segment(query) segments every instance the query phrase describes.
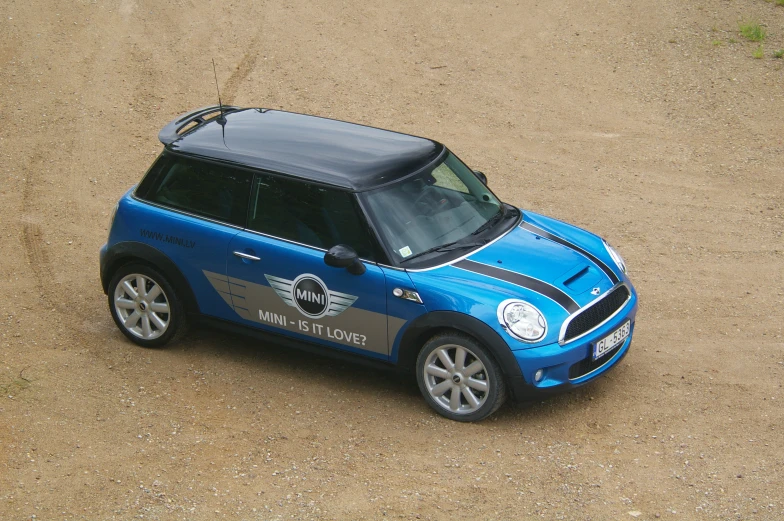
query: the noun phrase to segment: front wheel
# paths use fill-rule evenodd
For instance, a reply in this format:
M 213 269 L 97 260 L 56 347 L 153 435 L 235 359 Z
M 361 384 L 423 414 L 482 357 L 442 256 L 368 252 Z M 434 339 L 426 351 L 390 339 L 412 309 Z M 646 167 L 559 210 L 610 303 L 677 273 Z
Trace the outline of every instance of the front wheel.
M 116 325 L 124 335 L 137 344 L 144 347 L 161 347 L 186 330 L 186 317 L 182 307 L 177 299 L 173 288 L 161 274 L 148 266 L 136 264 L 121 267 L 114 275 L 109 285 L 108 292 L 109 307 Z
M 471 337 L 456 332 L 436 335 L 423 346 L 417 359 L 416 370 L 419 387 L 427 403 L 440 414 L 452 420 L 468 422 L 482 420 L 496 411 L 505 402 L 506 390 L 503 375 L 497 363 L 486 349 Z

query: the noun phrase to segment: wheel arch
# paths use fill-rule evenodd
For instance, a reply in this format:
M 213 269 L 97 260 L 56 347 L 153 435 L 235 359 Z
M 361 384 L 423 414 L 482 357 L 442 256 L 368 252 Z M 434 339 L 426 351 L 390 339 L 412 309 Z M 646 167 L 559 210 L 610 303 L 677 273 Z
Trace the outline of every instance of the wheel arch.
M 488 349 L 497 361 L 505 376 L 509 377 L 522 375 L 520 368 L 514 355 L 506 343 L 497 332 L 479 319 L 463 313 L 448 311 L 435 311 L 420 316 L 413 320 L 407 327 L 402 336 L 398 350 L 397 365 L 403 369 L 410 369 L 414 367 L 418 354 L 424 343 L 438 333 L 448 331 L 454 331 L 469 335 L 475 340 Z
M 108 293 L 108 286 L 114 274 L 122 266 L 132 263 L 141 263 L 162 273 L 173 287 L 187 313 L 199 313 L 198 303 L 188 281 L 173 261 L 166 255 L 159 250 L 147 244 L 132 241 L 128 241 L 115 244 L 107 250 L 101 261 L 101 281 L 104 293 Z

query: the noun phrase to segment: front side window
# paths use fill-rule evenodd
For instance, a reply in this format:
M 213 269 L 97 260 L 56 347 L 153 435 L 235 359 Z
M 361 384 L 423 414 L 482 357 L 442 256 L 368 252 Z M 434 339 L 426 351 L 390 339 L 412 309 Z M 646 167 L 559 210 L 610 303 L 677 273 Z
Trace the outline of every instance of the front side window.
M 360 194 L 360 198 L 382 240 L 396 262 L 405 267 L 410 267 L 415 258 L 417 264 L 427 261 L 441 253 L 474 247 L 484 243 L 495 224 L 505 216 L 505 207 L 475 175 L 453 153 L 448 153 L 443 161 L 422 173 L 410 176 L 388 186 Z
M 251 193 L 251 206 L 248 224 L 248 228 L 268 235 L 285 239 L 326 250 L 340 243 L 352 247 L 361 258 L 371 260 L 375 258 L 365 221 L 359 216 L 353 194 L 339 190 L 319 186 L 269 175 L 257 175 Z
M 222 165 L 178 157 L 168 157 L 164 162 L 157 175 L 153 184 L 145 191 L 144 198 L 152 202 L 209 218 L 244 227 L 250 189 L 251 177 L 250 173 Z
M 462 194 L 470 194 L 469 190 L 447 161 L 445 161 L 434 168 L 431 174 L 433 179 L 434 179 L 433 186 L 448 189 L 459 192 Z

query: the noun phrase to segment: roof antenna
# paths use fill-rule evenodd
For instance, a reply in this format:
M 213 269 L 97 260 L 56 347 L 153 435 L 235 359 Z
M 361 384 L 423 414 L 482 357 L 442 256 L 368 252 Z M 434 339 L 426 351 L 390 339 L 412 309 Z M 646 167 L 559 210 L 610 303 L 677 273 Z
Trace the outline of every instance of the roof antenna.
M 224 116 L 224 111 L 222 105 L 218 84 L 217 75 L 214 60 L 212 58 L 212 62 L 215 80 L 217 93 L 218 93 L 218 97 L 220 112 L 220 116 L 215 120 L 222 126 L 226 124 L 226 119 Z

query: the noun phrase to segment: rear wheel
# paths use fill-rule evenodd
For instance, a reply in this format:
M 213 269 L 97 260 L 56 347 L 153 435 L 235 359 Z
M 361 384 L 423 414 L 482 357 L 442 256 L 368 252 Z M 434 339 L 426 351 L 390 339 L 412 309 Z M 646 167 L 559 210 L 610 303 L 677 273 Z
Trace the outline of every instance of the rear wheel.
M 492 414 L 504 403 L 506 396 L 505 382 L 500 368 L 488 351 L 473 338 L 456 332 L 436 335 L 421 348 L 416 364 L 417 378 L 421 392 L 428 404 L 440 414 L 453 420 L 462 421 L 476 421 L 481 420 Z
M 121 268 L 116 272 L 109 285 L 108 292 L 109 307 L 116 325 L 124 335 L 137 344 L 144 347 L 161 347 L 186 330 L 186 317 L 182 306 L 177 299 L 174 290 L 165 278 L 155 270 L 145 265 L 131 264 Z

